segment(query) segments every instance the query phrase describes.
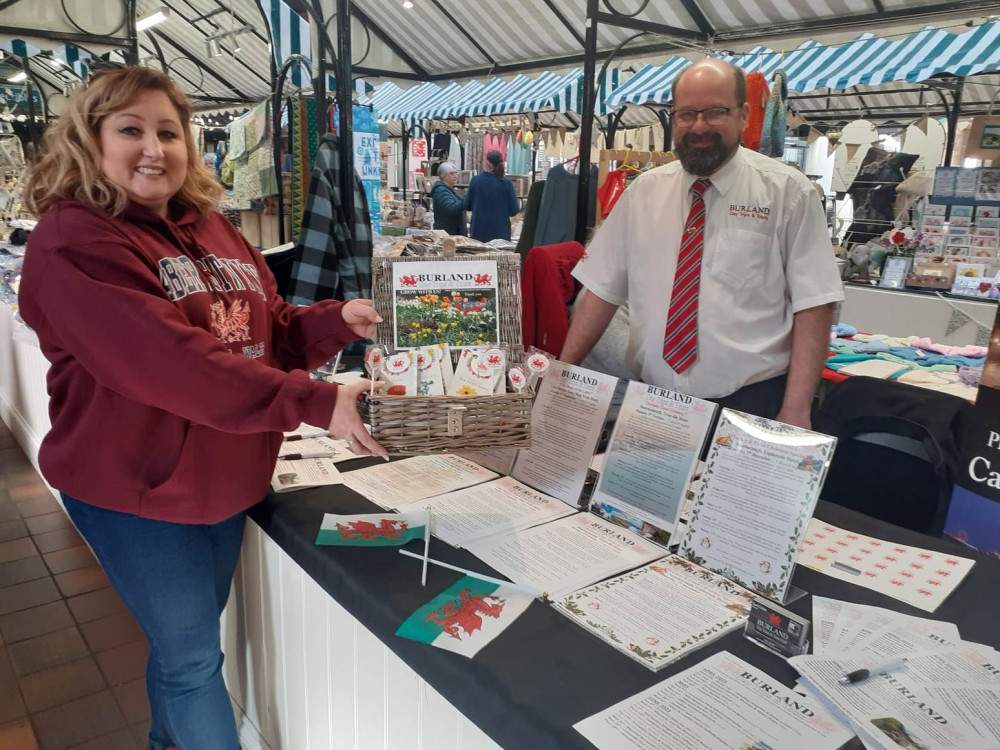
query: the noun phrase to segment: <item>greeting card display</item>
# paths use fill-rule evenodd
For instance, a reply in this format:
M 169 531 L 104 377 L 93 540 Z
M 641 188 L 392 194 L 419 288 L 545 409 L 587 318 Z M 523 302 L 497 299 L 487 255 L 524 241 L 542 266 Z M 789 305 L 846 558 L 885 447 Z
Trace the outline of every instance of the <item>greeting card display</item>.
M 700 490 L 695 500 L 687 527 L 680 540 L 679 555 L 722 575 L 757 593 L 781 603 L 787 602 L 798 549 L 811 519 L 836 443 L 837 438 L 724 408 L 712 440 Z

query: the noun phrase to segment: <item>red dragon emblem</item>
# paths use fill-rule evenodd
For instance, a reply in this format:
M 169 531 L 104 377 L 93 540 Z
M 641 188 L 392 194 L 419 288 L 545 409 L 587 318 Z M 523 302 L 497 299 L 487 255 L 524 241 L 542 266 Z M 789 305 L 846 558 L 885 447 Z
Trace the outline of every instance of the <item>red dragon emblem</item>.
M 226 312 L 225 302 L 219 301 L 210 304 L 211 329 L 223 343 L 236 343 L 250 339 L 249 321 L 250 315 L 249 303 L 242 300 L 236 300 Z
M 461 630 L 468 636 L 481 628 L 484 617 L 499 618 L 505 605 L 505 600 L 489 595 L 471 595 L 470 590 L 466 589 L 459 593 L 459 601 L 450 601 L 442 609 L 430 613 L 426 619 L 442 627 L 443 631 L 453 638 L 461 640 Z
M 770 613 L 768 618 L 771 625 L 776 627 L 780 627 L 781 623 L 781 617 L 776 613 Z
M 492 282 L 492 278 L 490 274 L 481 273 L 483 274 L 476 274 L 473 282 L 477 285 L 490 285 Z
M 491 366 L 499 366 L 501 363 L 501 357 L 498 355 L 490 355 L 488 358 L 488 364 Z
M 402 540 L 402 533 L 408 529 L 406 521 L 398 521 L 390 519 L 382 519 L 378 525 L 368 521 L 351 521 L 346 525 L 338 523 L 337 528 L 345 540 L 352 540 L 371 541 L 377 539 Z
M 400 277 L 400 286 L 407 287 L 417 287 L 417 277 L 414 275 L 404 275 Z

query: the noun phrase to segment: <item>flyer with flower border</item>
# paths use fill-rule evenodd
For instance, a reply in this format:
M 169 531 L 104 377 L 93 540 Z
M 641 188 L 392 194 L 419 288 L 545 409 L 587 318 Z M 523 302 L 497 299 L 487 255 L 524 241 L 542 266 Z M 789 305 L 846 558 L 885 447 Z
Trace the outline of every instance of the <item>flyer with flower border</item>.
M 763 418 L 724 408 L 711 443 L 699 493 L 695 499 L 688 524 L 679 542 L 679 554 L 688 560 L 720 574 L 750 590 L 780 603 L 787 602 L 798 551 L 808 528 L 836 443 L 837 438 Z
M 497 261 L 435 261 L 393 264 L 393 301 L 394 345 L 396 349 L 407 349 L 444 343 L 456 347 L 475 347 L 499 344 L 499 329 Z
M 729 633 L 742 628 L 748 617 L 754 595 L 725 578 L 672 554 L 639 569 L 572 593 L 556 603 L 558 611 L 655 672 Z

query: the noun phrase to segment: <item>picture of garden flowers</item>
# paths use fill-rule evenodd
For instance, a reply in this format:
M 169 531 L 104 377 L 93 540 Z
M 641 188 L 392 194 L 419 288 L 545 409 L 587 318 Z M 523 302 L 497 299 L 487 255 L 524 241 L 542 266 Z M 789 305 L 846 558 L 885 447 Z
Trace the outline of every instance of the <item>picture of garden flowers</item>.
M 395 348 L 400 349 L 443 343 L 458 347 L 496 344 L 499 339 L 497 300 L 496 261 L 470 262 L 443 262 L 396 264 L 394 268 L 394 290 Z

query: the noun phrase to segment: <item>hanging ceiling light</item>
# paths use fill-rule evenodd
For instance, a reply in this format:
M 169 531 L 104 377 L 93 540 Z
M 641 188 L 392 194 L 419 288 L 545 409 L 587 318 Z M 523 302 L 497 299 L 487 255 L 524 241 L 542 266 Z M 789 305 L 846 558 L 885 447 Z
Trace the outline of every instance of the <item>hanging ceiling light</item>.
M 206 40 L 207 50 L 207 55 L 211 58 L 222 56 L 222 50 L 218 38 L 214 37 L 211 37 Z
M 27 72 L 22 70 L 11 76 L 7 80 L 12 83 L 19 83 L 27 79 Z
M 410 0 L 403 0 L 403 1 L 402 5 L 404 9 L 410 9 L 414 7 L 414 3 Z
M 136 32 L 143 31 L 166 20 L 170 14 L 170 9 L 166 7 L 160 7 L 154 11 L 143 16 L 136 21 Z

